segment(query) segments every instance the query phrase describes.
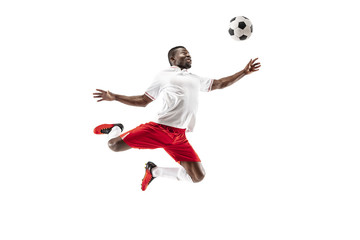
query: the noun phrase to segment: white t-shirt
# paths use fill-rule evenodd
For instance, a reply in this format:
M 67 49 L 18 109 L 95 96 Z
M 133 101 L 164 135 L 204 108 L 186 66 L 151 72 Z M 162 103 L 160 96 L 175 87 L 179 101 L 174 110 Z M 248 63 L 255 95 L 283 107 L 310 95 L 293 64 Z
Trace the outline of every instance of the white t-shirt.
M 198 97 L 199 91 L 209 92 L 213 83 L 213 79 L 200 77 L 189 72 L 185 69 L 181 70 L 178 66 L 173 66 L 168 69 L 161 72 L 155 77 L 154 81 L 145 93 L 147 96 L 153 100 L 157 99 L 161 94 L 163 101 L 162 110 L 158 113 L 158 117 L 154 122 L 165 125 L 178 128 L 185 129 L 189 132 L 193 131 L 195 125 L 197 109 L 198 109 Z

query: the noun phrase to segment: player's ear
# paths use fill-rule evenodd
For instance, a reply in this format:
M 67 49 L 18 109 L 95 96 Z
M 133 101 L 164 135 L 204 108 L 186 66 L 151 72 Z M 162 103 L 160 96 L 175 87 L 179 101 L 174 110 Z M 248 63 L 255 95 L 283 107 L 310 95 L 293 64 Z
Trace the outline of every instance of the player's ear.
M 170 59 L 171 65 L 174 65 L 175 59 L 176 58 L 172 57 Z

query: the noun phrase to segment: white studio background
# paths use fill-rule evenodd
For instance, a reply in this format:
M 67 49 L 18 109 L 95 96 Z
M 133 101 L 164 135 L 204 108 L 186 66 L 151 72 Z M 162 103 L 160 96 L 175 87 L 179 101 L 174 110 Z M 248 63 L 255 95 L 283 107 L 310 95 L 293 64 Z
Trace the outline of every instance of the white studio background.
M 359 19 L 355 1 L 217 1 L 213 4 L 209 1 L 15 1 L 0 2 L 0 64 L 1 96 L 0 240 L 31 239 L 209 239 L 359 239 L 360 209 L 359 96 Z M 196 132 L 187 135 L 206 168 L 207 176 L 201 183 L 193 184 L 164 179 L 155 179 L 145 193 L 139 190 L 145 163 L 150 160 L 162 166 L 177 167 L 176 163 L 162 150 L 133 150 L 116 154 L 108 149 L 106 136 L 96 136 L 91 131 L 100 123 L 122 122 L 128 130 L 152 119 L 158 106 L 157 101 L 145 108 L 134 108 L 115 102 L 96 102 L 91 95 L 98 88 L 126 95 L 142 95 L 157 72 L 168 67 L 167 50 L 176 45 L 186 45 L 193 58 L 192 72 L 202 76 L 221 78 L 241 70 L 251 58 L 258 57 L 262 65 L 260 71 L 244 78 L 228 89 L 201 94 Z M 248 17 L 254 25 L 253 37 L 243 42 L 236 42 L 227 35 L 229 19 L 240 15 Z

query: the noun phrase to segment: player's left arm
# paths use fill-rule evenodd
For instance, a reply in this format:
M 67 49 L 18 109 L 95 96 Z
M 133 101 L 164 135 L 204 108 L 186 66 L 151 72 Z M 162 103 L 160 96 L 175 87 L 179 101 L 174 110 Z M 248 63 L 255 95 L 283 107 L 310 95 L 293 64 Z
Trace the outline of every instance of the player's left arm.
M 233 84 L 239 80 L 243 77 L 252 73 L 258 71 L 261 66 L 260 62 L 255 62 L 259 59 L 257 58 L 256 58 L 253 60 L 251 59 L 244 69 L 230 76 L 219 79 L 218 80 L 214 80 L 212 85 L 211 90 L 220 89 L 222 89 L 229 86 Z

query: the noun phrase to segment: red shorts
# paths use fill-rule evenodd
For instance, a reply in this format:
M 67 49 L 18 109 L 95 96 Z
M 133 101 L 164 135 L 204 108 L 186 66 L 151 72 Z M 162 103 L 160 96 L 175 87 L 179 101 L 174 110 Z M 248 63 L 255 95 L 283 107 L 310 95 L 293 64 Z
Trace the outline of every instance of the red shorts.
M 185 129 L 181 129 L 159 124 L 152 122 L 148 122 L 150 123 L 143 124 L 129 131 L 122 134 L 121 137 L 126 144 L 133 148 L 144 149 L 150 149 L 163 148 L 175 161 L 179 162 L 183 161 L 194 162 L 201 162 L 197 154 L 192 147 L 188 141 L 185 134 Z

